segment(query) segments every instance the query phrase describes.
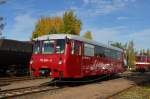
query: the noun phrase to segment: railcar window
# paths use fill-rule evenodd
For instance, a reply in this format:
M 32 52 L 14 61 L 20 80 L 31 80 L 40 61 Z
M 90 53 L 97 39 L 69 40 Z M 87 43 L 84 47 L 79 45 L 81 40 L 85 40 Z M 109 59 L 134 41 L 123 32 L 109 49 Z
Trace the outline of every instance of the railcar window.
M 110 49 L 105 48 L 100 46 L 96 46 L 95 49 L 95 56 L 103 57 L 107 57 L 115 59 L 120 59 L 121 57 L 121 53 L 118 51 Z
M 120 59 L 121 57 L 121 53 L 118 51 L 114 50 L 110 50 L 110 54 L 109 57 L 115 59 Z
M 77 55 L 81 55 L 81 44 L 77 41 L 72 41 L 71 44 L 71 54 L 74 55 L 72 54 Z
M 110 55 L 111 53 L 109 49 L 105 49 L 105 56 L 110 58 L 112 56 Z
M 58 41 L 57 39 L 56 48 L 56 52 L 57 54 L 61 54 L 64 53 L 65 49 L 65 40 L 63 39 L 59 39 Z
M 95 56 L 101 57 L 105 57 L 105 50 L 104 52 L 105 49 L 104 48 L 100 46 L 96 46 L 95 49 Z
M 53 54 L 54 52 L 54 41 L 44 41 L 43 44 L 42 53 L 45 54 Z
M 117 52 L 117 59 L 121 59 L 121 53 L 119 52 Z
M 84 55 L 87 56 L 94 56 L 94 45 L 88 44 L 84 44 Z
M 40 49 L 40 43 L 38 42 L 39 43 L 35 43 L 33 49 L 33 53 L 35 54 L 39 54 L 41 52 Z

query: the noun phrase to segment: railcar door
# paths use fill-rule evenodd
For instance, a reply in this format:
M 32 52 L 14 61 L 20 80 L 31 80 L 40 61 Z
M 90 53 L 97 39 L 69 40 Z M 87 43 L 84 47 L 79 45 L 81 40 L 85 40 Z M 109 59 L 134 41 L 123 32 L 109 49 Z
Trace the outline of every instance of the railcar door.
M 71 54 L 69 58 L 69 62 L 68 71 L 69 75 L 70 75 L 75 78 L 81 77 L 81 58 L 82 52 L 81 54 L 82 50 L 82 42 L 75 40 L 71 40 Z

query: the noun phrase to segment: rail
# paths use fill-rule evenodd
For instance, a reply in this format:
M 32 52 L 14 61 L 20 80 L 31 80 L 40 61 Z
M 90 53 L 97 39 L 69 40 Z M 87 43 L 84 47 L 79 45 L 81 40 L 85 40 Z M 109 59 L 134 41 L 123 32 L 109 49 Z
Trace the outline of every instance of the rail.
M 6 98 L 19 96 L 28 94 L 37 93 L 39 92 L 53 90 L 59 89 L 62 87 L 53 86 L 49 86 L 43 85 L 45 86 L 41 85 L 40 86 L 36 86 L 28 87 L 21 88 L 6 90 L 0 91 L 0 99 L 2 99 Z

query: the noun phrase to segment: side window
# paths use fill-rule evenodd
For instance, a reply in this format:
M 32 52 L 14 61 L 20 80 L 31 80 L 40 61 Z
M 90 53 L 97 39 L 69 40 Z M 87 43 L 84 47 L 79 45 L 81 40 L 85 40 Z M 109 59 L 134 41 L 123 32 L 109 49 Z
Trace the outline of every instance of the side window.
M 74 55 L 81 55 L 81 43 L 78 41 L 72 40 L 71 45 L 71 54 Z
M 84 44 L 84 55 L 87 56 L 94 56 L 94 45 L 88 44 Z
M 113 50 L 110 50 L 110 58 L 117 59 L 117 51 Z
M 95 56 L 100 57 L 105 57 L 105 54 L 104 49 L 106 48 L 99 46 L 95 46 Z
M 111 57 L 110 53 L 111 54 L 109 49 L 105 49 L 105 56 L 110 58 Z
M 65 40 L 63 39 L 58 39 L 56 43 L 56 52 L 57 54 L 61 54 L 65 52 Z
M 121 57 L 121 53 L 119 51 L 107 49 L 105 51 L 105 55 L 110 58 L 114 59 L 118 59 L 118 61 Z
M 117 52 L 117 59 L 121 59 L 121 52 Z

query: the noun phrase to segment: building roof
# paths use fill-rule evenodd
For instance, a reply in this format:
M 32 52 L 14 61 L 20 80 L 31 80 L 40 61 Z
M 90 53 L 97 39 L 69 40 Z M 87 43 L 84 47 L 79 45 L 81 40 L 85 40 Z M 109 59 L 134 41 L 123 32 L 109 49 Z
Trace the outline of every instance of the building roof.
M 97 45 L 111 49 L 113 49 L 119 51 L 124 51 L 122 49 L 114 47 L 110 45 L 103 44 L 96 41 L 90 40 L 87 39 L 76 35 L 66 34 L 51 34 L 49 35 L 40 36 L 40 37 L 34 39 L 35 41 L 38 40 L 42 40 L 55 39 L 65 39 L 67 36 L 67 38 L 81 41 L 95 45 Z

